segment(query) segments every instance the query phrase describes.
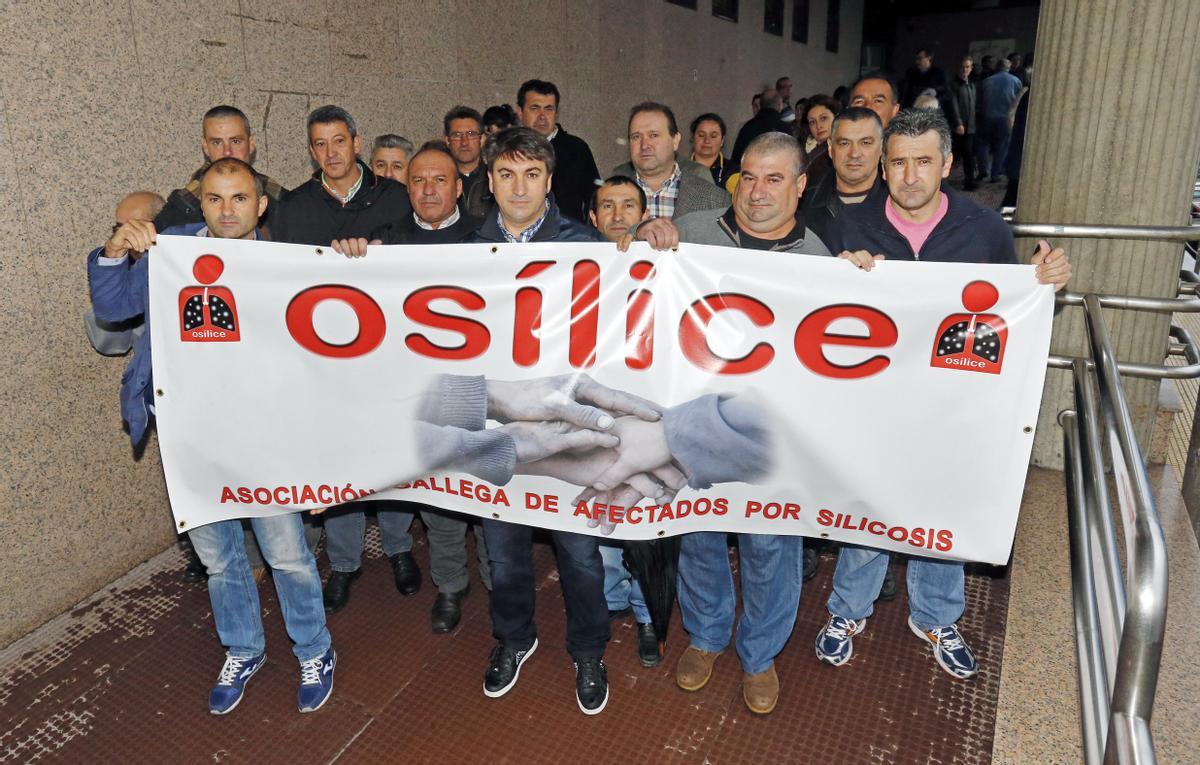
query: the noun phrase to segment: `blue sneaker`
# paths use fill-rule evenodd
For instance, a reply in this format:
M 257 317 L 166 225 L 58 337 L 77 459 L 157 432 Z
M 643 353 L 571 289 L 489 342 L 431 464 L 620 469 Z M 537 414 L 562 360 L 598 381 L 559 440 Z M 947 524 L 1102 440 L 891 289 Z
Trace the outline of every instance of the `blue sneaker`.
M 210 692 L 208 704 L 210 713 L 218 715 L 227 714 L 237 706 L 243 697 L 247 681 L 265 664 L 265 653 L 252 657 L 234 657 L 227 654 L 226 658 L 215 685 Z
M 957 679 L 968 679 L 978 673 L 978 665 L 975 657 L 955 625 L 934 628 L 930 630 L 923 630 L 917 626 L 910 615 L 908 619 L 908 624 L 913 633 L 932 645 L 935 659 L 946 672 Z
M 334 650 L 331 646 L 323 656 L 301 662 L 301 682 L 298 692 L 298 706 L 301 713 L 316 711 L 326 702 L 332 693 L 334 674 L 337 657 Z
M 853 655 L 852 637 L 865 629 L 867 619 L 853 620 L 835 614 L 831 614 L 826 624 L 818 634 L 815 646 L 817 656 L 820 661 L 835 666 L 840 666 L 848 662 Z

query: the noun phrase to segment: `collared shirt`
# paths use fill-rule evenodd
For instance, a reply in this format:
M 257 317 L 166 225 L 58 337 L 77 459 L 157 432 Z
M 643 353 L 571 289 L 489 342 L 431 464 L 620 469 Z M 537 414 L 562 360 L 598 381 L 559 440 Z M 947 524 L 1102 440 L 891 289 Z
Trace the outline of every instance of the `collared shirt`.
M 682 174 L 680 165 L 676 162 L 671 176 L 661 185 L 658 191 L 652 191 L 639 175 L 634 179 L 646 194 L 647 202 L 647 209 L 650 218 L 665 218 L 669 219 L 673 216 L 678 197 Z
M 519 234 L 514 236 L 504 225 L 502 217 L 499 211 L 497 211 L 497 223 L 501 232 L 507 241 L 514 243 L 526 243 L 531 241 L 545 221 L 549 210 L 549 206 L 547 203 L 540 218 Z
M 365 177 L 364 169 L 361 163 L 355 162 L 360 172 L 360 176 L 344 197 L 333 188 L 326 180 L 323 170 L 320 175 L 321 184 L 325 191 L 337 200 L 343 207 L 351 201 L 361 188 Z
M 554 129 L 546 138 L 547 141 L 553 141 L 558 134 L 560 129 L 557 123 Z
M 413 217 L 418 227 L 427 230 L 435 230 L 445 228 L 458 222 L 461 216 L 457 205 L 451 215 L 439 223 L 436 229 L 430 224 L 424 221 L 414 212 Z

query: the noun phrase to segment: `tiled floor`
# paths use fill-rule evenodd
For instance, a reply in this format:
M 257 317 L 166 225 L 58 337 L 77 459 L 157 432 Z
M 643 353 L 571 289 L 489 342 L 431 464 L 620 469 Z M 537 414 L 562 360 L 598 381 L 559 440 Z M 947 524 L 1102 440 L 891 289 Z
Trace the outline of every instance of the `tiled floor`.
M 612 697 L 604 714 L 585 718 L 574 704 L 572 664 L 563 647 L 564 615 L 551 550 L 537 546 L 540 645 L 511 694 L 495 701 L 482 695 L 482 674 L 492 642 L 484 592 L 476 579 L 459 629 L 437 637 L 427 627 L 433 593 L 428 583 L 412 598 L 398 595 L 372 526 L 364 570 L 348 607 L 328 620 L 340 655 L 334 696 L 325 708 L 310 716 L 296 713 L 294 698 L 298 676 L 268 577 L 261 586 L 270 660 L 251 683 L 242 704 L 228 718 L 207 715 L 204 699 L 222 659 L 204 587 L 180 582 L 182 556 L 172 550 L 147 563 L 85 603 L 0 653 L 0 762 L 135 763 L 446 763 L 674 762 L 687 763 L 985 763 L 990 761 L 1009 582 L 978 573 L 968 577 L 969 612 L 962 623 L 985 669 L 973 682 L 957 682 L 942 672 L 907 627 L 904 599 L 880 605 L 848 666 L 836 670 L 816 662 L 811 643 L 822 622 L 833 560 L 825 559 L 817 579 L 805 588 L 793 640 L 777 662 L 783 690 L 776 712 L 762 719 L 749 713 L 740 697 L 740 671 L 732 652 L 720 659 L 709 687 L 692 695 L 674 686 L 673 665 L 686 644 L 676 615 L 663 666 L 647 671 L 636 662 L 634 624 L 617 621 L 608 653 Z M 427 571 L 427 548 L 418 530 L 415 554 Z

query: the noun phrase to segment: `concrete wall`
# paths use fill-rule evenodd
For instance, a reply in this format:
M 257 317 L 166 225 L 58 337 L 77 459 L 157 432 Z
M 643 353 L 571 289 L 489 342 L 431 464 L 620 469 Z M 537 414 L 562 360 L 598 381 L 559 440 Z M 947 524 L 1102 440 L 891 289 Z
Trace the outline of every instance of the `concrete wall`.
M 0 388 L 4 411 L 0 427 L 0 647 L 169 545 L 174 536 L 154 438 L 135 460 L 118 416 L 117 391 L 126 360 L 100 357 L 88 347 L 80 318 L 88 304 L 83 256 L 106 238 L 116 200 L 125 192 L 146 187 L 166 194 L 199 165 L 199 118 L 209 106 L 227 101 L 246 110 L 258 137 L 258 166 L 291 187 L 310 174 L 302 125 L 305 114 L 320 103 L 337 102 L 354 113 L 365 137 L 396 131 L 418 142 L 439 134 L 441 114 L 458 102 L 483 106 L 514 100 L 518 83 L 531 76 L 554 80 L 563 92 L 562 123 L 590 142 L 603 172 L 625 158 L 618 140 L 624 133 L 627 107 L 649 97 L 671 103 L 682 122 L 702 111 L 717 110 L 735 127 L 748 117 L 750 93 L 783 73 L 797 80 L 797 92 L 831 88 L 854 77 L 859 59 L 862 0 L 843 0 L 840 53 L 825 53 L 825 3 L 814 3 L 808 47 L 762 33 L 762 4 L 745 2 L 738 25 L 712 18 L 707 0 L 695 12 L 657 0 L 427 0 L 417 1 L 235 0 L 110 3 L 55 0 L 0 4 L 0 235 L 6 244 L 0 263 L 0 337 L 8 364 Z

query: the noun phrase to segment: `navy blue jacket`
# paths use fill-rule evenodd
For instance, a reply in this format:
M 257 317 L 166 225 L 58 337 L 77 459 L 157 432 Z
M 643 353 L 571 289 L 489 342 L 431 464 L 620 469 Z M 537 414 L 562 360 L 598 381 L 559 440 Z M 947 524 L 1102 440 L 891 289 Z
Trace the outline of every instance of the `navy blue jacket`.
M 595 229 L 572 218 L 561 215 L 552 197 L 547 196 L 548 209 L 546 217 L 539 229 L 533 237 L 531 242 L 571 241 L 580 242 L 603 242 L 607 240 Z M 466 243 L 507 243 L 508 241 L 500 227 L 495 210 L 484 218 L 481 226 L 462 241 Z
M 87 261 L 90 294 L 95 315 L 104 321 L 120 321 L 145 313 L 145 331 L 135 342 L 133 354 L 123 375 L 120 393 L 120 409 L 123 420 L 128 423 L 131 440 L 135 445 L 141 441 L 147 429 L 152 401 L 151 324 L 149 310 L 149 255 L 132 262 L 126 259 L 110 264 L 100 264 L 99 259 L 105 251 L 103 245 L 90 252 Z M 206 225 L 202 222 L 172 227 L 160 233 L 166 235 L 194 236 L 206 231 Z
M 947 186 L 941 188 L 949 199 L 947 213 L 930 234 L 919 256 L 920 261 L 1016 264 L 1015 244 L 1009 227 L 996 212 L 983 207 Z M 834 252 L 865 250 L 873 254 L 881 254 L 890 260 L 919 260 L 907 240 L 887 219 L 884 206 L 889 197 L 886 193 L 869 195 L 861 204 L 845 206 L 829 228 L 829 249 Z

